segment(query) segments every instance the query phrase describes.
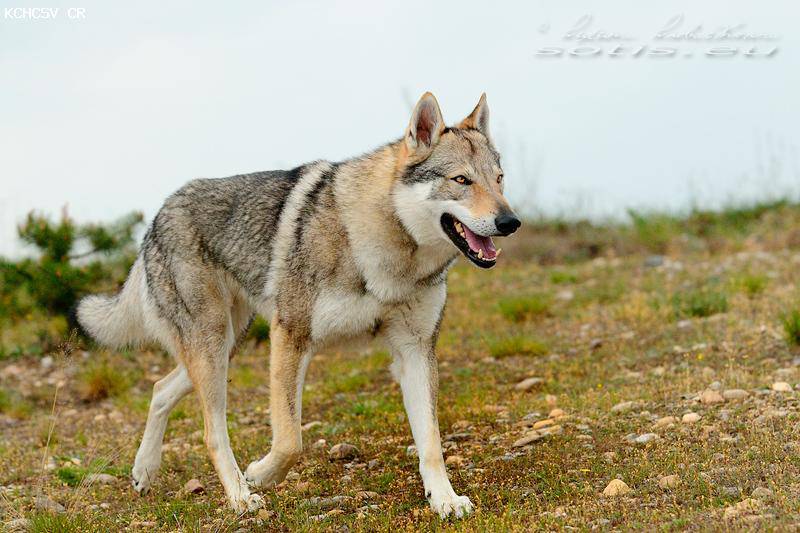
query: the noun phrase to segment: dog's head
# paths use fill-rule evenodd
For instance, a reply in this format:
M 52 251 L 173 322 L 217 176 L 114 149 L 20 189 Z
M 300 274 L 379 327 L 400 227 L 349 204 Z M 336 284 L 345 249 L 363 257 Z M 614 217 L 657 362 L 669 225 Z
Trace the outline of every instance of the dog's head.
M 491 237 L 509 235 L 518 229 L 521 223 L 503 196 L 504 178 L 499 155 L 492 142 L 488 129 L 489 111 L 484 94 L 471 114 L 454 127 L 445 127 L 438 103 L 432 93 L 425 93 L 416 105 L 403 140 L 404 163 L 394 189 L 394 203 L 401 221 L 416 241 L 421 244 L 434 244 L 444 241 L 450 242 L 474 264 L 485 269 L 495 265 L 498 254 Z

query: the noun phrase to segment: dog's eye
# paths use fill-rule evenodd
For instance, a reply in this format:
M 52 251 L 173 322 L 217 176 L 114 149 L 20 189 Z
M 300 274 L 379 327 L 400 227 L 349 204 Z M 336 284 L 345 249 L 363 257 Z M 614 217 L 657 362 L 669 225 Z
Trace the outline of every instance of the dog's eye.
M 497 182 L 498 184 L 502 182 L 504 176 L 503 174 L 499 174 L 497 177 Z
M 462 175 L 460 175 L 453 178 L 451 179 L 454 181 L 462 185 L 468 185 L 472 184 L 472 181 Z

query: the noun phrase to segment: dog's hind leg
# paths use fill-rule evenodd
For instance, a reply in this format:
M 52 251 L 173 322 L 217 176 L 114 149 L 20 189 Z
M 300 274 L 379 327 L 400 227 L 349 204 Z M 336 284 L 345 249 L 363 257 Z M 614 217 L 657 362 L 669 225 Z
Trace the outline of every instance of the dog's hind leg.
M 192 390 L 192 384 L 184 366 L 180 365 L 165 377 L 155 383 L 147 421 L 143 437 L 137 453 L 132 471 L 132 483 L 135 490 L 142 495 L 147 493 L 158 471 L 161 461 L 161 450 L 170 412 L 181 399 Z
M 306 370 L 312 353 L 303 347 L 302 343 L 293 338 L 290 333 L 273 318 L 271 328 L 270 383 L 270 410 L 273 435 L 270 452 L 261 460 L 251 463 L 246 470 L 247 482 L 255 486 L 272 487 L 281 482 L 300 456 L 302 451 L 301 410 L 302 412 L 302 393 Z
M 227 375 L 230 352 L 235 341 L 229 317 L 224 327 L 217 323 L 199 325 L 185 344 L 183 359 L 192 382 L 197 393 L 204 418 L 205 440 L 211 458 L 232 508 L 238 513 L 257 509 L 263 505 L 263 500 L 259 495 L 250 493 L 247 483 L 236 462 L 230 443 L 227 427 L 226 413 L 227 397 Z M 219 335 L 220 330 L 224 331 L 224 335 Z

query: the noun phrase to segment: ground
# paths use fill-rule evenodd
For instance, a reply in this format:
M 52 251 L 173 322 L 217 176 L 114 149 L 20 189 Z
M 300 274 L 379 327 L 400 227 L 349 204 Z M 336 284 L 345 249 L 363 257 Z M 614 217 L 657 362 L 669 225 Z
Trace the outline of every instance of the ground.
M 117 352 L 79 348 L 47 357 L 24 355 L 0 361 L 0 499 L 3 524 L 40 531 L 430 530 L 677 529 L 783 529 L 800 527 L 800 414 L 795 386 L 800 380 L 800 355 L 792 341 L 800 331 L 800 318 L 784 315 L 797 305 L 800 254 L 793 250 L 745 245 L 735 250 L 681 249 L 658 255 L 645 251 L 573 260 L 530 261 L 512 251 L 490 272 L 460 264 L 450 273 L 448 306 L 438 347 L 441 386 L 439 415 L 449 472 L 455 491 L 471 497 L 476 512 L 464 520 L 442 520 L 427 509 L 398 385 L 391 380 L 388 355 L 378 348 L 359 353 L 325 353 L 312 360 L 306 387 L 303 412 L 305 454 L 278 489 L 261 491 L 267 507 L 257 514 L 238 516 L 229 510 L 202 441 L 202 423 L 195 398 L 187 397 L 171 415 L 160 476 L 149 494 L 140 498 L 131 489 L 128 476 L 144 424 L 153 382 L 173 367 L 167 355 L 155 348 Z M 234 451 L 241 468 L 269 450 L 268 344 L 250 339 L 234 359 L 230 377 L 229 424 Z M 329 457 L 332 445 L 353 444 L 358 452 L 344 460 Z M 193 492 L 184 488 L 191 479 L 200 483 Z

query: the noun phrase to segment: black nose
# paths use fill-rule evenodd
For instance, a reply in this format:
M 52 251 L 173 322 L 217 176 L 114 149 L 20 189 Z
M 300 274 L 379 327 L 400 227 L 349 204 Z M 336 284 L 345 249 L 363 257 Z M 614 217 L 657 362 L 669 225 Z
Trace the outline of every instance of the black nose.
M 495 218 L 495 225 L 500 233 L 505 236 L 512 234 L 521 226 L 521 221 L 515 216 L 511 214 L 502 214 Z

